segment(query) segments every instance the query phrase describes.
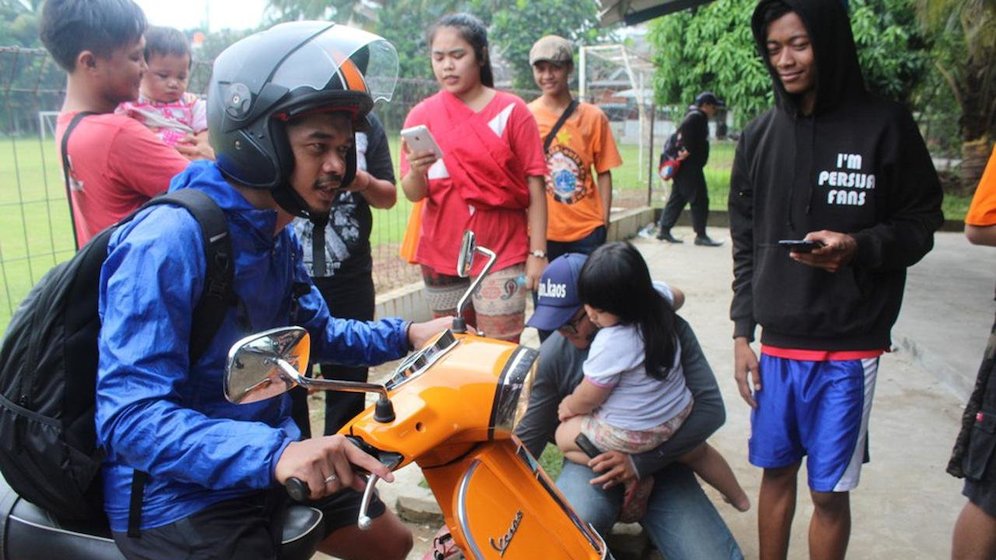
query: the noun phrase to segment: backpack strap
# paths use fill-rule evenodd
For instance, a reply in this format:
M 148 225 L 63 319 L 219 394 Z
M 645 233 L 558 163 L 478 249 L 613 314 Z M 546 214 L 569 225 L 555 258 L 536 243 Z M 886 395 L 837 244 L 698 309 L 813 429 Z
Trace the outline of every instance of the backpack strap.
M 129 512 L 128 517 L 127 536 L 131 538 L 141 538 L 140 523 L 141 525 L 141 513 L 144 493 L 144 489 L 149 477 L 148 473 L 143 471 L 133 470 L 133 474 L 130 493 Z
M 66 191 L 67 200 L 69 207 L 69 214 L 71 222 L 75 248 L 79 250 L 79 240 L 77 234 L 71 194 L 71 190 L 69 178 L 69 172 L 70 164 L 68 156 L 68 143 L 70 135 L 83 118 L 97 113 L 86 111 L 81 111 L 74 115 L 63 134 L 60 148 L 61 150 L 62 166 Z
M 224 320 L 227 308 L 234 304 L 234 271 L 232 247 L 225 214 L 209 195 L 194 189 L 181 189 L 153 199 L 155 203 L 172 203 L 182 206 L 192 214 L 200 226 L 203 239 L 207 268 L 202 295 L 193 312 L 189 352 L 192 363 L 202 356 Z
M 567 120 L 579 105 L 578 101 L 573 98 L 544 139 L 544 154 L 548 151 L 551 144 L 556 135 Z
M 235 304 L 233 252 L 225 214 L 209 195 L 195 189 L 182 189 L 156 197 L 145 204 L 142 208 L 160 204 L 175 204 L 183 207 L 193 216 L 200 226 L 203 239 L 207 268 L 202 294 L 193 312 L 189 348 L 191 365 L 205 352 L 225 317 L 227 307 Z M 127 535 L 132 538 L 140 538 L 141 513 L 144 489 L 149 477 L 148 473 L 135 470 L 132 478 Z M 131 219 L 137 211 L 126 219 Z

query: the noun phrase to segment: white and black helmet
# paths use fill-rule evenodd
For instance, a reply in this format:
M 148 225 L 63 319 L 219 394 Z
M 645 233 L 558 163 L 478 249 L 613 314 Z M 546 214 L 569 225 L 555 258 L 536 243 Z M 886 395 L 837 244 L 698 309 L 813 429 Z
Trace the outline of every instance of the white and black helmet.
M 351 114 L 354 124 L 361 124 L 377 100 L 389 101 L 393 93 L 398 71 L 398 57 L 394 46 L 379 36 L 360 30 L 327 22 L 302 21 L 280 24 L 237 42 L 221 53 L 215 60 L 207 98 L 209 135 L 219 169 L 227 178 L 246 186 L 271 190 L 280 207 L 295 215 L 309 217 L 306 207 L 287 182 L 295 164 L 284 126 L 288 120 L 307 113 L 342 110 Z M 354 150 L 348 160 L 343 184 L 348 184 L 355 175 L 356 156 Z

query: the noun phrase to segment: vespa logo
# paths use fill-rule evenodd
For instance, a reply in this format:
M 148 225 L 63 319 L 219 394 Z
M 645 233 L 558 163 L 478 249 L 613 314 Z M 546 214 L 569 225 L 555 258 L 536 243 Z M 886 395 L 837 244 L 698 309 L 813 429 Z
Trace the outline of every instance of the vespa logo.
M 517 531 L 523 517 L 522 511 L 520 509 L 516 514 L 506 534 L 499 538 L 497 541 L 493 538 L 489 539 L 490 544 L 495 550 L 499 552 L 499 556 L 503 557 L 506 550 L 510 544 Z

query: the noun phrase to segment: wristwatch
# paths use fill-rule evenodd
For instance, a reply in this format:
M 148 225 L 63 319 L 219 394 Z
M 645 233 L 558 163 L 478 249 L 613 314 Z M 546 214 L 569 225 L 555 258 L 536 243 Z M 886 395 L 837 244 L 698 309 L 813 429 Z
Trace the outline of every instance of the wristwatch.
M 529 255 L 532 256 L 543 259 L 547 258 L 547 254 L 546 251 L 540 250 L 536 249 L 538 250 L 534 250 L 530 251 Z

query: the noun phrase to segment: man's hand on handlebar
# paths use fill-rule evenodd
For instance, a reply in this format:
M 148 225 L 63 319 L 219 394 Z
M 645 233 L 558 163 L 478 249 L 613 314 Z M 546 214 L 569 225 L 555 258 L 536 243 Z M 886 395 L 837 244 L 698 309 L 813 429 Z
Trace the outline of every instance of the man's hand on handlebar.
M 278 482 L 285 485 L 290 478 L 296 478 L 307 484 L 310 491 L 309 498 L 317 499 L 339 491 L 349 486 L 361 492 L 365 485 L 364 480 L 354 472 L 354 466 L 377 475 L 388 482 L 392 482 L 394 478 L 390 470 L 376 459 L 361 450 L 342 435 L 335 435 L 308 439 L 303 441 L 293 442 L 288 445 L 278 460 L 274 475 Z
M 454 317 L 450 316 L 438 318 L 425 322 L 411 324 L 408 330 L 408 336 L 411 347 L 417 349 L 421 348 L 432 337 L 442 331 L 452 326 Z

